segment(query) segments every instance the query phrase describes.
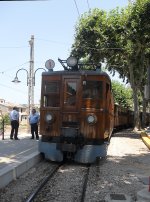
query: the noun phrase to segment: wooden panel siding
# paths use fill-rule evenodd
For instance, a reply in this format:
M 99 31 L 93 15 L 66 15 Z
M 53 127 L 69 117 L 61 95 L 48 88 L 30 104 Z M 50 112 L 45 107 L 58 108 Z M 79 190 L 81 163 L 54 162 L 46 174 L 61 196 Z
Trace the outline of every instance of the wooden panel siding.
M 55 110 L 51 108 L 48 109 L 48 108 L 44 109 L 41 109 L 41 117 L 46 117 L 46 114 L 49 113 L 49 112 L 54 114 L 55 118 L 54 122 L 52 124 L 48 124 L 45 120 L 45 118 L 40 120 L 40 126 L 41 124 L 40 132 L 42 135 L 51 136 L 59 136 L 60 134 L 60 112 L 59 110 Z

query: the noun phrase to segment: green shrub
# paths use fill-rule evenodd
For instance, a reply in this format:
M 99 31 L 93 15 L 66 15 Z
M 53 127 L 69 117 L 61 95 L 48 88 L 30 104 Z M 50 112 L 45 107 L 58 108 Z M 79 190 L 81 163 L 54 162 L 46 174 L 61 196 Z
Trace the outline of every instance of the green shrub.
M 2 119 L 4 120 L 4 125 L 10 125 L 10 119 L 8 114 L 4 115 L 3 115 Z

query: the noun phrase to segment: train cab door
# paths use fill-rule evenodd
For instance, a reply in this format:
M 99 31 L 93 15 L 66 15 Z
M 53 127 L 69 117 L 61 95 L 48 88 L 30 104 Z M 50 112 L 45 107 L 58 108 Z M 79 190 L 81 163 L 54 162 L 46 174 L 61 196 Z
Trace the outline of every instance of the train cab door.
M 80 122 L 80 115 L 79 111 L 80 107 L 80 78 L 78 77 L 74 78 L 64 77 L 63 80 L 63 98 L 61 118 L 61 128 L 62 134 L 63 136 L 72 137 L 74 140 L 74 136 L 75 136 L 78 134 Z
M 80 94 L 80 84 L 79 86 L 80 82 L 80 78 L 67 78 L 65 77 L 63 78 L 64 82 L 63 80 L 64 85 L 63 90 L 63 104 L 62 102 L 63 106 L 62 107 L 64 112 L 68 112 L 66 111 L 73 112 L 77 112 L 79 110 L 79 106 L 80 98 L 79 100 Z

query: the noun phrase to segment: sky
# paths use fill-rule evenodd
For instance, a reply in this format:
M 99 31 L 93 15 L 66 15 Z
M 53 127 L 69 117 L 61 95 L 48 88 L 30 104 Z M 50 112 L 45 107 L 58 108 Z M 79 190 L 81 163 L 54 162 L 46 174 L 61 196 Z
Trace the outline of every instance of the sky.
M 21 82 L 18 85 L 12 82 L 18 69 L 23 68 L 29 71 L 30 62 L 30 47 L 29 42 L 31 38 L 31 35 L 34 35 L 34 69 L 36 72 L 35 77 L 34 100 L 34 104 L 39 104 L 41 89 L 41 76 L 42 70 L 35 70 L 39 68 L 45 68 L 45 62 L 50 59 L 54 60 L 55 64 L 54 70 L 59 70 L 63 69 L 61 65 L 58 61 L 59 58 L 64 60 L 68 58 L 74 40 L 75 32 L 75 26 L 79 19 L 79 17 L 90 9 L 97 8 L 108 11 L 117 7 L 126 7 L 129 0 L 51 0 L 47 1 L 0 1 L 0 99 L 3 99 L 7 102 L 18 104 L 28 104 L 27 72 L 23 71 L 18 71 L 18 77 Z

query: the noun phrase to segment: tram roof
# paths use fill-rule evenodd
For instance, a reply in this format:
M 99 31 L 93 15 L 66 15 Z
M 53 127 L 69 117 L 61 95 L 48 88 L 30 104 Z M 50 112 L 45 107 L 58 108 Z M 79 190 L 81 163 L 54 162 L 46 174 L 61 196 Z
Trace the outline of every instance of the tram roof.
M 97 76 L 99 75 L 104 76 L 111 80 L 109 76 L 106 72 L 95 70 L 96 71 L 92 70 L 85 70 L 71 71 L 66 70 L 58 71 L 54 71 L 50 70 L 52 71 L 42 72 L 42 75 L 48 75 L 46 76 L 55 75 L 93 75 Z

